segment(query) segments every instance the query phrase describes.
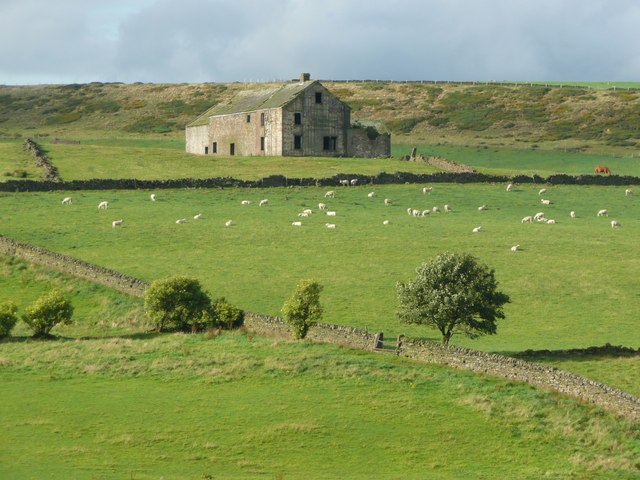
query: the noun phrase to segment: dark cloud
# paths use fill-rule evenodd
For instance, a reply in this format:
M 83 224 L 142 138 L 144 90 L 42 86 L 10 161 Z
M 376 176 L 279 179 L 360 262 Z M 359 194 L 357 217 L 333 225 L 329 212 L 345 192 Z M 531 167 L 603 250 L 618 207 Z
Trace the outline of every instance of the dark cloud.
M 295 76 L 301 71 L 310 71 L 314 78 L 359 79 L 541 80 L 637 80 L 640 76 L 639 32 L 640 6 L 636 0 L 535 0 L 405 0 L 387 1 L 325 0 L 181 0 L 113 0 L 109 2 L 73 0 L 42 2 L 38 0 L 1 0 L 0 5 L 0 84 L 13 78 L 28 81 L 133 81 L 163 82 L 240 81 L 284 79 Z

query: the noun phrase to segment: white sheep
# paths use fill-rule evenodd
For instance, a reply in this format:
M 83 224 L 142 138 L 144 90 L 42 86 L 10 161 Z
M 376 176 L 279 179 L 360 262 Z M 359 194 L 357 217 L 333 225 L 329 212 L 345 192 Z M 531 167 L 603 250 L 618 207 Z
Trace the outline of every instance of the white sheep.
M 533 218 L 534 220 L 539 222 L 544 220 L 545 216 L 544 212 L 539 212 L 535 214 Z
M 384 201 L 384 205 L 387 206 L 391 205 L 392 203 L 391 199 L 387 198 L 385 198 Z
M 421 211 L 421 217 L 425 217 L 429 215 L 430 215 L 431 211 L 428 209 Z
M 444 206 L 444 210 L 446 213 L 450 213 L 452 210 L 450 206 L 451 205 L 445 204 Z
M 532 223 L 533 221 L 533 216 L 529 215 L 522 218 L 521 223 Z
M 332 191 L 327 191 L 324 196 L 326 198 L 335 198 L 335 191 L 331 190 Z
M 343 186 L 349 186 L 349 180 L 345 179 L 343 179 L 339 181 L 340 185 Z
M 70 197 L 66 197 L 62 200 L 62 204 L 65 205 L 71 205 L 72 203 L 72 198 Z
M 185 224 L 187 222 L 185 218 L 181 218 L 183 219 L 179 219 L 174 223 L 179 224 Z
M 122 225 L 124 221 L 125 220 L 122 219 L 118 220 L 112 221 L 112 227 L 114 228 Z
M 576 217 L 576 212 L 574 211 L 570 211 L 570 217 L 575 219 Z
M 328 216 L 332 216 L 334 217 L 338 214 L 337 213 L 336 211 L 326 211 L 326 215 Z
M 230 219 L 225 222 L 225 227 L 228 227 L 232 226 L 233 223 L 234 222 Z
M 319 203 L 318 205 L 318 209 L 321 210 L 326 210 L 327 206 L 325 203 Z
M 483 206 L 482 204 L 479 208 L 478 206 L 478 211 L 483 211 L 487 210 L 487 206 L 483 204 Z
M 306 213 L 307 215 L 311 215 L 313 213 L 311 209 L 304 209 L 302 213 Z
M 631 189 L 625 189 L 625 196 L 633 195 L 633 190 Z
M 538 195 L 540 195 L 544 194 L 547 190 L 546 188 L 543 188 L 539 190 Z
M 383 223 L 383 225 L 389 225 L 391 224 L 390 220 L 384 220 Z
M 241 203 L 241 205 L 250 205 L 251 203 L 251 201 L 247 200 L 242 200 Z
M 429 195 L 432 191 L 432 187 L 423 187 L 422 189 L 422 193 L 425 194 L 429 193 Z
M 268 199 L 263 199 L 259 202 L 259 206 L 269 205 L 268 204 Z
M 308 213 L 302 212 L 300 213 L 298 213 L 297 216 L 302 218 L 304 217 L 308 217 L 309 215 Z
M 511 247 L 511 251 L 513 252 L 517 252 L 517 251 L 521 250 L 521 249 L 520 245 L 515 245 Z
M 375 196 L 375 192 L 371 191 L 373 192 L 370 192 L 366 195 L 370 198 L 374 197 Z
M 99 203 L 98 208 L 99 209 L 108 209 L 109 204 L 108 201 L 103 201 Z
M 413 210 L 410 206 L 408 209 L 407 207 L 407 212 L 410 217 L 413 213 L 412 214 Z
M 480 226 L 473 228 L 472 232 L 474 233 L 478 233 L 481 232 L 482 229 L 481 226 Z
M 350 182 L 351 186 L 353 186 L 357 185 L 358 181 L 358 179 L 354 178 L 355 179 L 351 179 Z
M 434 207 L 433 206 L 431 210 L 432 212 L 433 213 L 440 213 L 440 211 L 439 207 L 435 206 Z
M 336 224 L 332 223 L 327 223 L 325 224 L 326 228 L 330 229 L 334 229 L 336 228 Z
M 506 187 L 506 191 L 508 192 L 512 190 L 513 186 L 512 182 L 511 184 L 510 182 Z
M 549 219 L 545 221 L 547 222 L 546 223 L 550 225 L 556 224 L 556 223 L 555 219 Z
M 606 209 L 602 209 L 598 211 L 597 216 L 608 216 L 608 210 Z
M 302 226 L 302 222 L 300 221 L 294 221 L 293 223 L 292 221 L 292 226 L 300 227 Z
M 156 201 L 156 194 L 150 194 L 150 200 L 154 202 Z
M 551 203 L 551 201 L 547 199 L 541 199 L 541 203 L 544 205 L 550 205 Z
M 613 228 L 622 227 L 621 223 L 620 222 L 616 220 L 612 220 L 611 223 L 611 227 Z
M 420 217 L 421 215 L 421 211 L 416 209 L 412 209 L 411 211 L 411 215 L 414 217 Z
M 200 213 L 193 216 L 194 220 L 197 220 L 202 219 L 202 214 Z

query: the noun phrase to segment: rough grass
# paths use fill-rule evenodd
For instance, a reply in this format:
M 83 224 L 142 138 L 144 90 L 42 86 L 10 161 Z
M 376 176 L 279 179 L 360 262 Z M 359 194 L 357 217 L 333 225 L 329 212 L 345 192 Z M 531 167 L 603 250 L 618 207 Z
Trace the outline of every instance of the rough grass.
M 107 478 L 373 478 L 511 478 L 636 478 L 639 474 L 640 438 L 638 428 L 595 409 L 524 386 L 385 356 L 342 349 L 334 346 L 283 342 L 233 333 L 217 337 L 177 334 L 135 339 L 122 338 L 68 341 L 0 343 L 3 437 L 0 447 L 0 476 L 11 478 L 68 478 L 69 474 Z

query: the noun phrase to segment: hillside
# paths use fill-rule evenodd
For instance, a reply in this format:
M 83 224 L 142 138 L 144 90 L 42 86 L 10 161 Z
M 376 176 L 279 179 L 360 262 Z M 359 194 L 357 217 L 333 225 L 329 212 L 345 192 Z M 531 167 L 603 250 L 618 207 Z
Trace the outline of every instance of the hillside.
M 394 142 L 454 143 L 508 145 L 530 148 L 534 146 L 582 150 L 605 148 L 632 154 L 640 149 L 640 92 L 625 89 L 611 90 L 595 88 L 534 85 L 487 85 L 373 82 L 323 82 L 327 87 L 352 107 L 354 120 L 383 122 L 394 135 Z M 185 125 L 211 106 L 227 100 L 240 90 L 254 88 L 255 84 L 230 83 L 226 84 L 148 84 L 93 83 L 87 84 L 23 86 L 0 86 L 0 137 L 35 136 L 70 138 L 135 136 L 148 135 L 182 138 Z

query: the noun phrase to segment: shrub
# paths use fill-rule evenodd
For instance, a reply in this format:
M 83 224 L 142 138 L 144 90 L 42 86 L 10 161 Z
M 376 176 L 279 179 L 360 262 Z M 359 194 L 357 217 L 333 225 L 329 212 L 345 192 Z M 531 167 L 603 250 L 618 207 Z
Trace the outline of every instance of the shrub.
M 42 296 L 31 305 L 25 309 L 25 313 L 22 317 L 23 321 L 32 329 L 35 337 L 44 337 L 49 336 L 51 329 L 59 324 L 70 324 L 74 310 L 70 300 L 59 290 L 53 290 Z
M 302 280 L 297 286 L 295 291 L 288 301 L 286 301 L 282 309 L 285 321 L 289 326 L 292 334 L 295 339 L 301 339 L 305 338 L 309 328 L 320 320 L 322 316 L 322 308 L 319 301 L 320 293 L 323 287 L 313 280 Z
M 147 316 L 155 326 L 157 331 L 170 330 L 185 330 L 192 326 L 196 328 L 213 322 L 211 299 L 198 280 L 190 277 L 180 275 L 154 281 L 144 292 L 144 306 Z
M 218 324 L 223 328 L 229 329 L 238 328 L 244 323 L 244 312 L 240 309 L 232 304 L 228 303 L 224 297 L 220 297 L 214 301 L 212 308 L 213 312 L 213 317 Z
M 17 322 L 18 319 L 17 314 L 17 306 L 12 302 L 8 301 L 6 302 L 0 303 L 0 338 L 4 337 L 9 336 L 11 331 Z

